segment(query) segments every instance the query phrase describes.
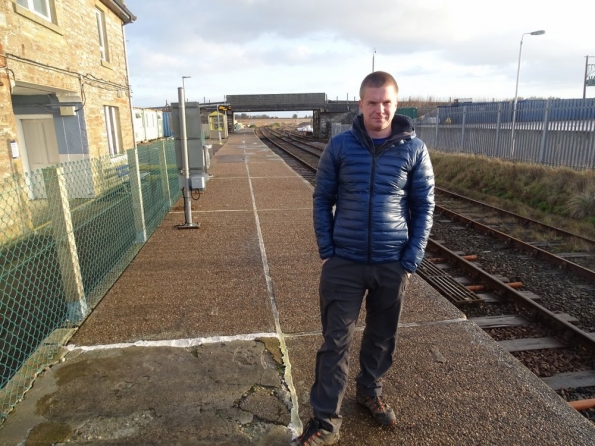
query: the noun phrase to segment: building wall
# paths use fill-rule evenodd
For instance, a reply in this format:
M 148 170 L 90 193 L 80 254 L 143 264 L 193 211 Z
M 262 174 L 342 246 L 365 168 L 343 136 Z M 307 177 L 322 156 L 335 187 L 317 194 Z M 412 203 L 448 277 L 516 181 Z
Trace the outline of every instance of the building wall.
M 164 123 L 162 111 L 148 108 L 133 107 L 133 124 L 135 139 L 137 143 L 151 141 L 163 137 L 164 133 L 163 123 Z
M 11 154 L 10 142 L 17 139 L 16 130 L 16 122 L 13 115 L 10 97 L 10 90 L 8 73 L 4 71 L 0 71 L 0 181 L 12 174 L 15 170 L 20 168 L 20 164 L 19 160 L 13 160 Z M 3 58 L 0 57 L 0 68 L 4 65 Z M 2 46 L 0 43 L 0 54 L 3 54 Z
M 21 159 L 12 159 L 10 152 L 10 140 L 18 140 L 14 107 L 11 98 L 11 85 L 13 95 L 27 87 L 39 88 L 48 93 L 58 93 L 61 102 L 80 103 L 76 113 L 84 117 L 85 131 L 78 136 L 88 140 L 80 144 L 88 158 L 109 154 L 104 109 L 106 105 L 118 108 L 123 150 L 134 147 L 124 44 L 122 20 L 99 0 L 53 0 L 55 20 L 51 23 L 18 6 L 15 0 L 5 0 L 0 3 L 0 179 L 16 172 L 22 172 Z M 104 11 L 110 63 L 102 62 L 100 55 L 97 22 L 95 13 L 96 7 Z M 55 119 L 60 116 L 59 108 L 49 108 Z

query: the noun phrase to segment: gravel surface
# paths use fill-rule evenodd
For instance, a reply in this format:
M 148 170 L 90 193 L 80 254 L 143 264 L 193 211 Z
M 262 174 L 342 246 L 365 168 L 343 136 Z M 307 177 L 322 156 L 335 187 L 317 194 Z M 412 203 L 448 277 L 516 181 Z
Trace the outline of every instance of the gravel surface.
M 595 289 L 594 285 L 581 278 L 539 259 L 532 258 L 524 252 L 505 246 L 499 241 L 490 237 L 465 230 L 453 223 L 447 223 L 439 216 L 434 219 L 432 234 L 433 239 L 446 241 L 446 247 L 455 251 L 463 251 L 467 254 L 476 254 L 483 269 L 492 274 L 499 274 L 506 277 L 511 281 L 521 281 L 524 285 L 523 290 L 529 290 L 541 297 L 540 304 L 554 312 L 568 313 L 580 321 L 574 324 L 587 332 L 595 332 Z
M 579 238 L 566 236 L 541 225 L 522 220 L 510 215 L 503 215 L 499 212 L 488 207 L 479 207 L 472 203 L 467 203 L 458 199 L 451 199 L 441 191 L 437 196 L 437 202 L 442 206 L 459 214 L 467 216 L 480 223 L 552 253 L 581 266 L 588 269 L 595 270 L 595 243 Z

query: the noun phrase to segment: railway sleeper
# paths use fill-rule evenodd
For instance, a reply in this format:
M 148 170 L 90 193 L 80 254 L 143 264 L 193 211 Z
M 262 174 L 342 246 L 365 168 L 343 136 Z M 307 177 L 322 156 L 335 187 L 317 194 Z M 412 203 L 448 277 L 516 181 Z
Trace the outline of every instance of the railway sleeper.
M 554 390 L 558 390 L 568 388 L 588 387 L 595 386 L 595 370 L 586 370 L 584 371 L 561 373 L 548 377 L 540 378 Z
M 551 337 L 541 337 L 539 338 L 523 338 L 508 340 L 504 340 L 498 341 L 498 344 L 504 348 L 509 352 L 513 352 L 557 348 L 561 348 L 566 347 L 566 344 L 555 338 Z
M 455 305 L 473 303 L 480 303 L 484 300 L 476 294 L 472 292 L 463 285 L 455 280 L 453 277 L 443 271 L 440 266 L 445 264 L 435 264 L 428 259 L 423 259 L 421 264 L 418 269 L 418 274 Z

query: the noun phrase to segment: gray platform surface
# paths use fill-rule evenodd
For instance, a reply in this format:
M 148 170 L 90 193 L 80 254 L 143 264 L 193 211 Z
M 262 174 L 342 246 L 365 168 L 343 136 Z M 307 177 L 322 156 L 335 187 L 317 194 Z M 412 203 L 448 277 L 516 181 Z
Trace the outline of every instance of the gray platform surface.
M 70 341 L 62 361 L 45 371 L 0 429 L 0 445 L 51 444 L 144 445 L 285 445 L 311 414 L 307 395 L 313 379 L 315 353 L 321 341 L 317 290 L 320 267 L 312 227 L 312 188 L 251 133 L 233 134 L 213 158 L 206 193 L 193 204 L 193 220 L 201 223 L 200 230 L 175 230 L 184 218 L 182 202 L 178 202 L 125 272 Z M 369 415 L 356 405 L 351 381 L 343 405 L 342 445 L 486 445 L 592 445 L 595 428 L 486 334 L 418 277 L 414 275 L 407 291 L 395 364 L 384 380 L 385 394 L 396 410 L 398 423 L 394 429 L 378 428 Z M 351 354 L 351 377 L 357 375 L 357 356 L 363 321 L 363 313 Z

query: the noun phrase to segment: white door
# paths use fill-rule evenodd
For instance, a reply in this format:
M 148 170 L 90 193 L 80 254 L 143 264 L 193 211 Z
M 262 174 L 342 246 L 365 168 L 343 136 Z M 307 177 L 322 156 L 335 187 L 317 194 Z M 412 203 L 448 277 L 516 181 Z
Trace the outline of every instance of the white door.
M 22 120 L 23 136 L 24 136 L 30 172 L 60 163 L 58 146 L 52 117 L 46 119 L 26 119 Z
M 54 126 L 53 118 L 49 117 L 37 117 L 33 118 L 20 119 L 21 140 L 23 143 L 22 151 L 23 161 L 23 169 L 31 174 L 26 178 L 26 182 L 29 188 L 29 196 L 31 199 L 40 198 L 46 198 L 46 193 L 41 172 L 33 173 L 38 170 L 60 162 L 58 146 Z
M 91 164 L 87 156 L 82 156 L 87 160 L 87 164 L 66 162 L 70 161 L 70 155 L 60 155 L 55 130 L 53 117 L 41 115 L 17 115 L 19 140 L 22 142 L 21 155 L 22 153 L 23 170 L 30 174 L 24 178 L 29 189 L 29 197 L 33 199 L 46 197 L 44 182 L 40 169 L 64 162 L 63 168 L 66 187 L 70 198 L 89 198 L 95 196 Z M 82 155 L 75 155 L 79 160 Z

